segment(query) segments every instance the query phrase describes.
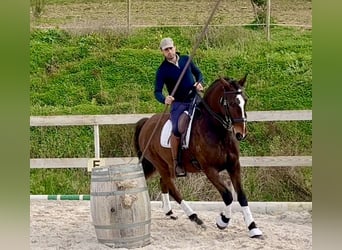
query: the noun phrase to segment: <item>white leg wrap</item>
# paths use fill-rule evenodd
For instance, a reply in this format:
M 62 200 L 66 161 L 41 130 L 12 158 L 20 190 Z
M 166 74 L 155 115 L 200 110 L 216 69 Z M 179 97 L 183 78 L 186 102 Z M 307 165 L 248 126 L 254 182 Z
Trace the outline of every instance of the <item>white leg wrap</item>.
M 241 208 L 243 213 L 245 222 L 247 227 L 249 227 L 252 222 L 254 222 L 254 219 L 252 215 L 249 207 L 247 206 Z M 260 236 L 262 235 L 262 231 L 258 228 L 257 227 L 250 230 L 249 231 L 249 236 L 251 237 Z
M 222 218 L 221 213 L 216 219 L 216 224 L 220 227 L 218 228 L 223 229 L 227 227 L 229 222 L 228 223 L 223 221 Z
M 231 217 L 231 209 L 232 205 L 231 204 L 227 206 L 226 206 L 224 210 L 216 219 L 216 224 L 222 229 L 227 227 L 229 223 L 229 221 Z M 228 222 L 224 222 L 222 218 L 222 215 L 228 219 Z
M 258 228 L 254 228 L 249 231 L 249 235 L 250 237 L 261 236 L 262 235 L 262 231 Z
M 188 204 L 183 200 L 182 199 L 180 206 L 181 204 L 181 207 L 185 213 L 188 217 L 193 214 L 194 214 L 194 212 Z
M 223 216 L 224 214 L 226 218 L 231 218 L 232 204 L 231 204 L 227 206 L 226 206 L 223 212 Z
M 169 212 L 172 208 L 171 207 L 171 203 L 169 197 L 169 193 L 162 193 L 162 207 L 165 214 Z
M 249 226 L 254 220 L 250 210 L 249 206 L 246 206 L 242 207 L 242 212 L 244 217 L 244 221 L 245 221 L 247 227 L 249 227 Z

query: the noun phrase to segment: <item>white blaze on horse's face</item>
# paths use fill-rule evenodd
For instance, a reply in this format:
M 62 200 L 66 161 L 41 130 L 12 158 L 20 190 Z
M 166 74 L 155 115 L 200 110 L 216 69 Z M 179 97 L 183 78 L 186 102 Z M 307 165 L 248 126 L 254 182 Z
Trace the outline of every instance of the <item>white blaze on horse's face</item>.
M 245 101 L 242 95 L 243 94 L 237 94 L 236 99 L 237 97 L 238 102 L 237 102 L 241 110 L 241 118 L 245 121 L 240 124 L 242 124 L 241 131 L 235 131 L 235 133 L 237 136 L 238 140 L 240 140 L 244 139 L 247 133 L 247 129 L 246 124 L 247 119 L 245 115 Z M 239 88 L 238 92 L 242 93 L 242 90 L 240 89 Z M 241 130 L 239 129 L 234 129 L 237 130 Z M 241 135 L 238 135 L 239 134 Z
M 243 94 L 239 94 L 238 93 L 237 98 L 239 101 L 239 105 L 241 109 L 242 114 L 242 118 L 245 119 L 246 119 L 245 115 L 245 111 L 244 109 L 245 105 L 245 101 L 242 95 Z M 239 91 L 241 91 L 240 88 Z M 245 123 L 244 124 L 245 126 Z

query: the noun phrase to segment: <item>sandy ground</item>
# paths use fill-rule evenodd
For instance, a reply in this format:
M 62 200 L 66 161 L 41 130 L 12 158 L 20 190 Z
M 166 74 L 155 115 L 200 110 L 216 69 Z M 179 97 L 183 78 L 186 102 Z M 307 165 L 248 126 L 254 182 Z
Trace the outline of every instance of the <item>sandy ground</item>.
M 203 220 L 207 227 L 205 230 L 198 227 L 185 216 L 178 206 L 174 206 L 173 210 L 179 216 L 178 220 L 167 219 L 160 208 L 152 207 L 151 221 L 151 244 L 140 249 L 144 250 L 159 249 L 223 249 L 296 249 L 301 250 L 312 249 L 312 217 L 311 212 L 306 210 L 296 211 L 284 211 L 277 213 L 269 214 L 253 213 L 255 221 L 264 234 L 264 239 L 252 239 L 248 237 L 248 233 L 243 220 L 242 213 L 233 210 L 232 219 L 228 228 L 221 231 L 215 226 L 215 219 L 220 211 L 197 211 L 199 217 Z M 30 249 L 48 250 L 53 249 L 97 250 L 112 248 L 97 242 L 95 230 L 92 224 L 89 201 L 65 201 L 31 200 L 30 209 Z

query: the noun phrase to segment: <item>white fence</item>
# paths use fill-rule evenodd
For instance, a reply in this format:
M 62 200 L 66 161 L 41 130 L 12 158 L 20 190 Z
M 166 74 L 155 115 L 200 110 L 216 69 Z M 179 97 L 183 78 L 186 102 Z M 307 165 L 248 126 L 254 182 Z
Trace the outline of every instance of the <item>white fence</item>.
M 94 126 L 94 145 L 95 153 L 94 158 L 42 158 L 30 159 L 30 168 L 87 168 L 89 162 L 93 159 L 101 159 L 102 164 L 114 165 L 118 164 L 137 163 L 139 158 L 135 157 L 103 158 L 100 158 L 100 149 L 99 126 L 104 125 L 135 124 L 140 119 L 144 117 L 149 117 L 154 114 L 119 114 L 115 115 L 76 115 L 54 116 L 30 116 L 30 126 Z M 312 166 L 312 156 L 265 156 L 261 157 L 255 156 L 250 157 L 240 157 L 241 165 L 246 167 L 251 166 L 269 167 L 282 166 Z M 282 121 L 303 121 L 312 120 L 312 110 L 289 110 L 287 111 L 253 111 L 247 112 L 249 122 Z

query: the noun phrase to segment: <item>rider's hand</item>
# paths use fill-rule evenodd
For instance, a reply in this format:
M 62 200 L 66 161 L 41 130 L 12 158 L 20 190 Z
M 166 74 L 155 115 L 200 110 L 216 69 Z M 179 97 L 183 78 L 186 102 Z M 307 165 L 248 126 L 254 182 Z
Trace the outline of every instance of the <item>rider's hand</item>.
M 193 85 L 195 86 L 197 91 L 202 92 L 203 92 L 203 87 L 201 83 L 199 82 L 197 82 Z
M 169 95 L 169 97 L 168 95 L 165 99 L 165 104 L 169 105 L 174 101 L 174 97 Z

